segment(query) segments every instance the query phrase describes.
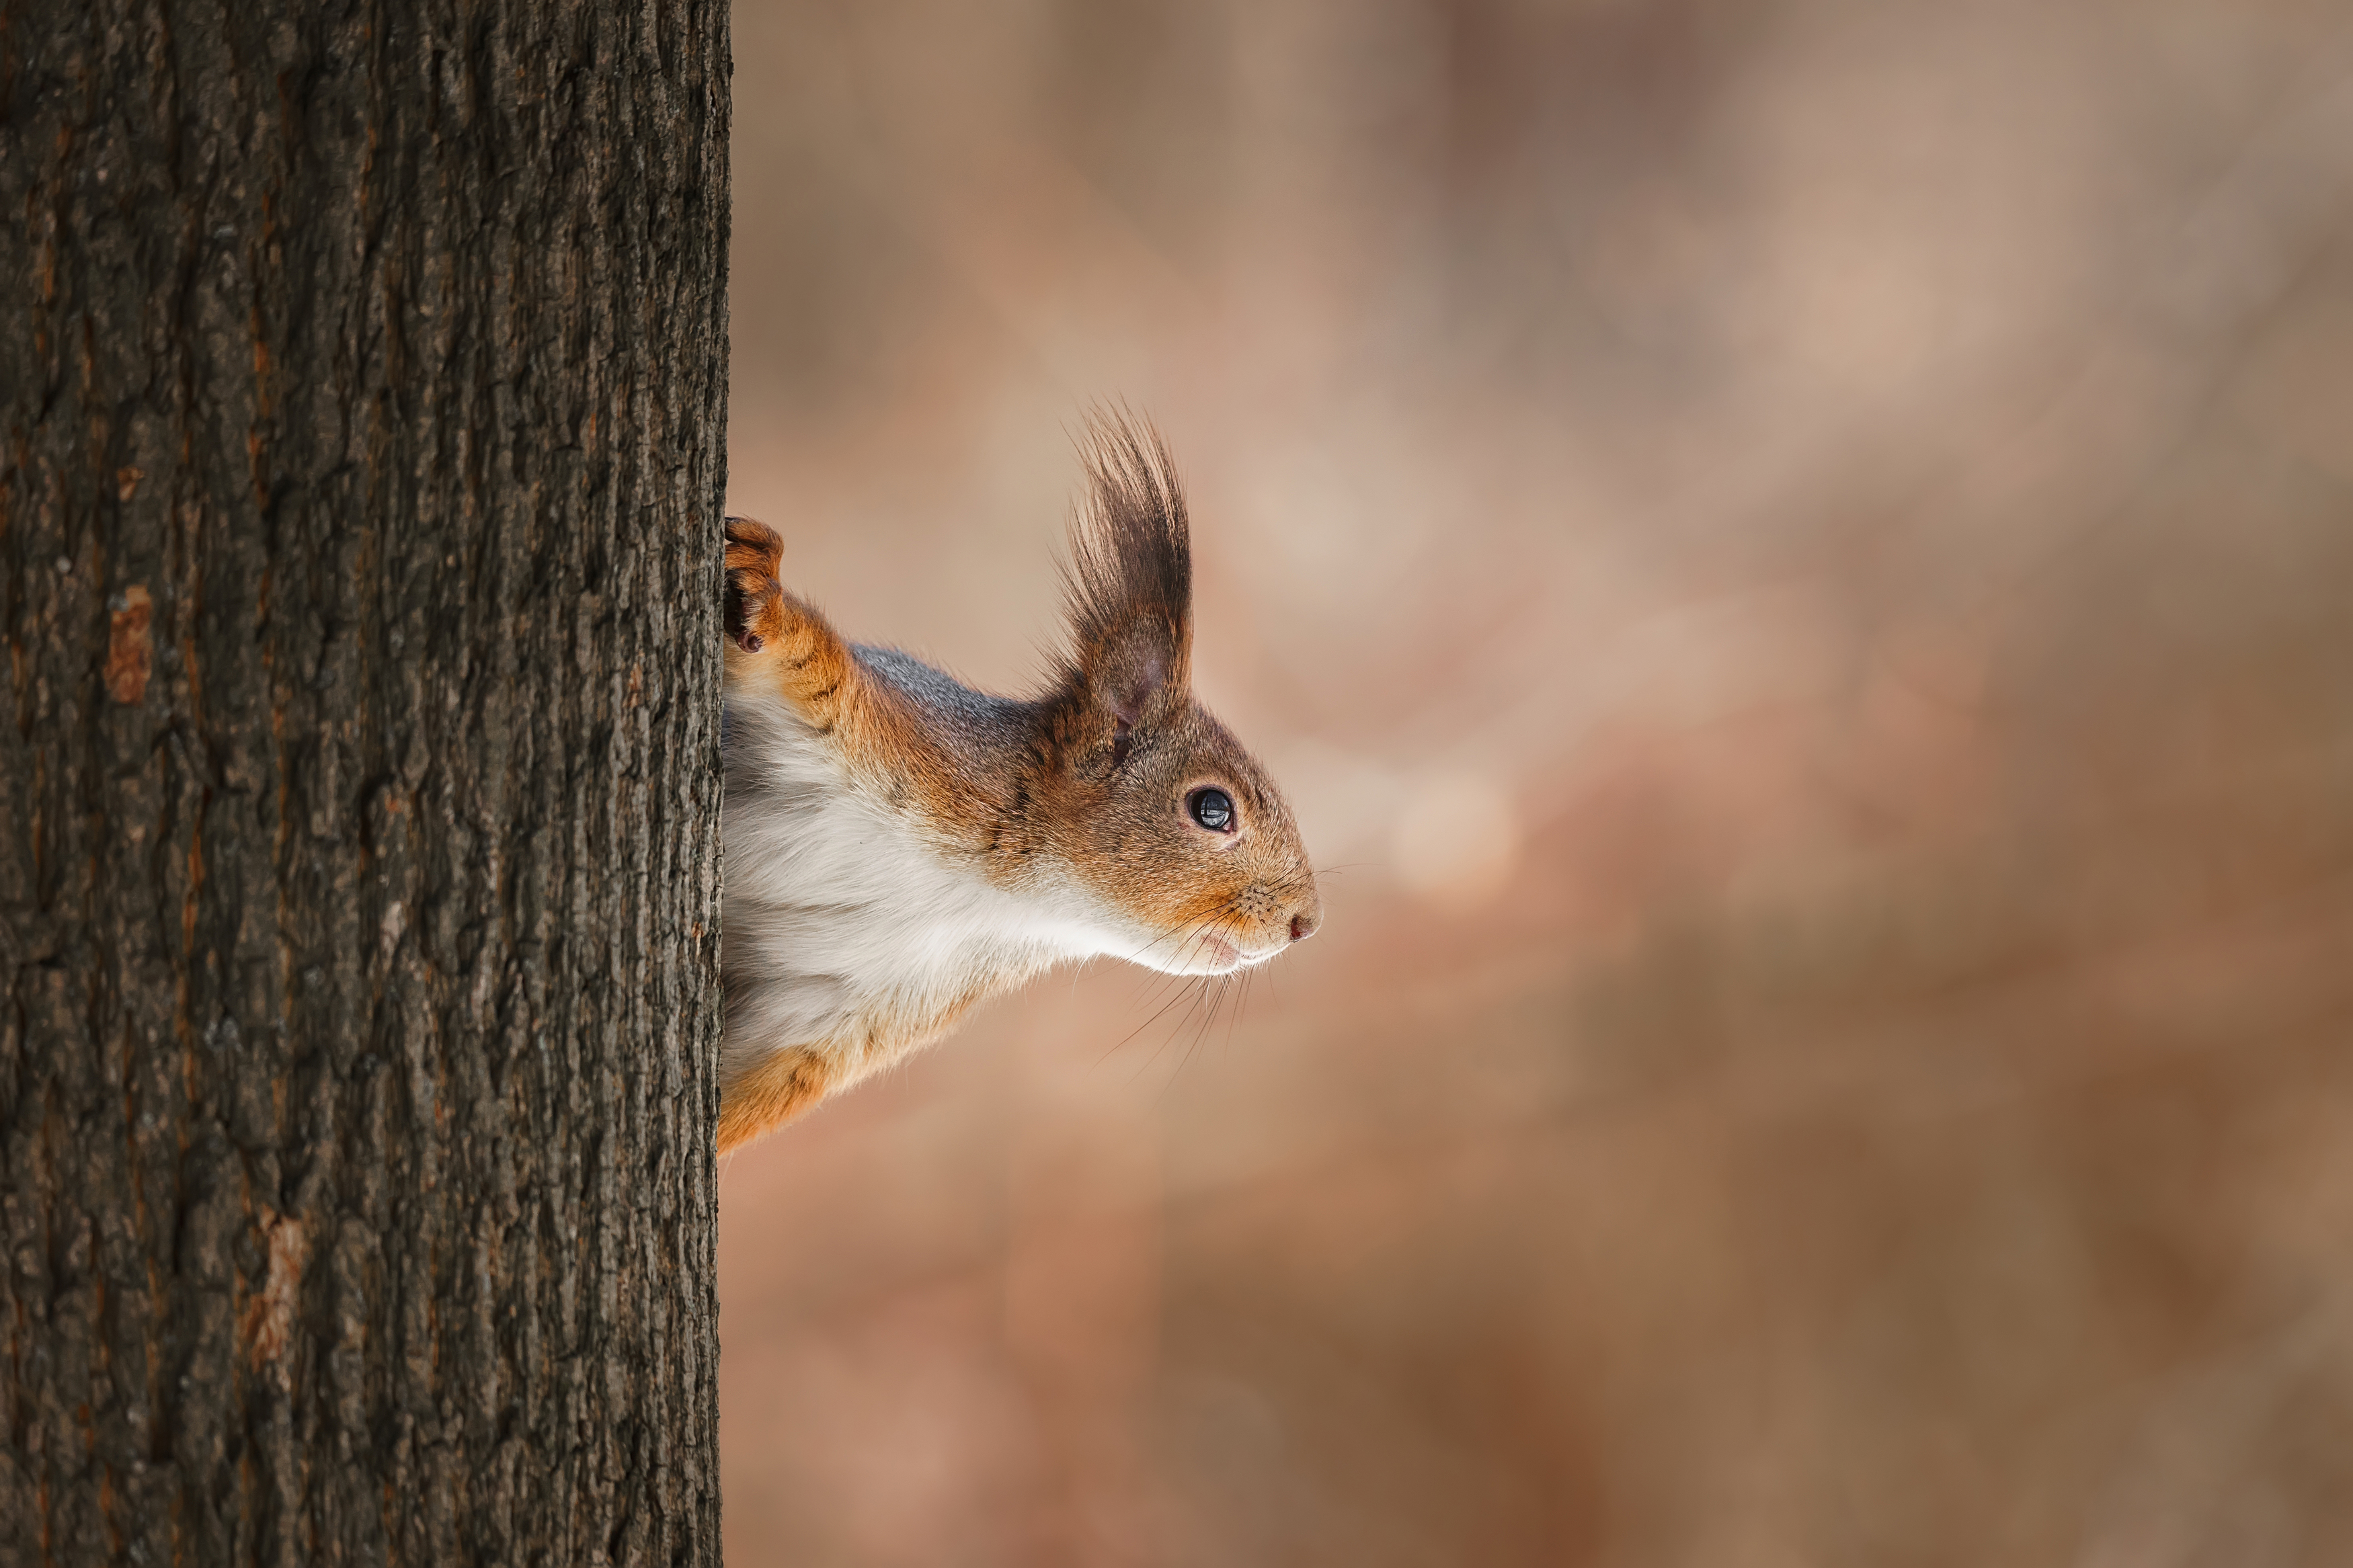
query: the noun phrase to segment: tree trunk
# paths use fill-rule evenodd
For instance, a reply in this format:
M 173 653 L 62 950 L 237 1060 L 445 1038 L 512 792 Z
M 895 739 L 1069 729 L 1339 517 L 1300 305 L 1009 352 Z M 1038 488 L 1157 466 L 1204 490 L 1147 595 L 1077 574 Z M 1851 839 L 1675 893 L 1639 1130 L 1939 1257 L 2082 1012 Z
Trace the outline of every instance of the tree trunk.
M 715 1221 L 719 562 L 725 357 L 726 5 L 711 0 L 0 0 L 0 1563 L 716 1563 Z

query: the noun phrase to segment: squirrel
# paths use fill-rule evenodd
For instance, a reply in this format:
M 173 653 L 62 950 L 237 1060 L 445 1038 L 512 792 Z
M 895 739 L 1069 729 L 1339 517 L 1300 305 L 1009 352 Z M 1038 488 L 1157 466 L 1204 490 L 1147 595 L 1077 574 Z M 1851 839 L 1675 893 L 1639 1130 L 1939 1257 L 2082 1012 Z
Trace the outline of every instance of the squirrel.
M 729 517 L 725 531 L 722 973 L 725 1008 L 719 1150 L 737 1147 L 944 1035 L 969 1008 L 1066 960 L 1112 954 L 1171 975 L 1223 975 L 1265 961 L 1314 932 L 1322 919 L 1317 884 L 1288 805 L 1264 769 L 1195 696 L 1190 683 L 1191 564 L 1186 500 L 1158 433 L 1128 416 L 1097 413 L 1080 441 L 1090 486 L 1072 526 L 1065 581 L 1069 637 L 1043 690 L 1026 700 L 985 694 L 899 649 L 850 643 L 778 580 L 782 539 L 760 521 Z

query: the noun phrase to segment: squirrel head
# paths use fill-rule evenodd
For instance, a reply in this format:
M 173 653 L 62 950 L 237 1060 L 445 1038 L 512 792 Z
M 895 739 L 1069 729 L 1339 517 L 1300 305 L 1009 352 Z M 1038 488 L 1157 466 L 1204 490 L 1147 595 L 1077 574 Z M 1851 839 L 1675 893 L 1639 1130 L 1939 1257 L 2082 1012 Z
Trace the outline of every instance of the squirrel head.
M 1186 504 L 1167 450 L 1155 433 L 1127 419 L 1094 416 L 1083 442 L 1091 489 L 1075 524 L 1065 574 L 1071 639 L 1045 702 L 1043 783 L 1052 793 L 1050 847 L 1096 902 L 1124 917 L 1135 962 L 1172 974 L 1223 973 L 1265 960 L 1314 932 L 1322 919 L 1315 878 L 1287 803 L 1263 767 L 1197 699 L 1190 685 L 1191 570 Z

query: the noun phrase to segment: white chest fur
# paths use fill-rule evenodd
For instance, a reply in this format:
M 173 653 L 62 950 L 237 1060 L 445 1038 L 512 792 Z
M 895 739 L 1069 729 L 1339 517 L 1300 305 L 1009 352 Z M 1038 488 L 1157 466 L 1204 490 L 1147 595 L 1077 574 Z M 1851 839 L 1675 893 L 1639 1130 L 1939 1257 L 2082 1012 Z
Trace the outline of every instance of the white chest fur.
M 727 1006 L 726 1071 L 745 1071 L 776 1050 L 796 1046 L 821 1050 L 848 1079 L 879 1067 L 874 1042 L 907 1042 L 908 1022 L 940 1016 L 962 999 L 1010 986 L 1063 959 L 1122 952 L 1134 945 L 1077 888 L 1050 880 L 1017 893 L 994 885 L 952 858 L 922 821 L 858 786 L 829 743 L 781 700 L 730 695 L 726 706 L 723 959 Z

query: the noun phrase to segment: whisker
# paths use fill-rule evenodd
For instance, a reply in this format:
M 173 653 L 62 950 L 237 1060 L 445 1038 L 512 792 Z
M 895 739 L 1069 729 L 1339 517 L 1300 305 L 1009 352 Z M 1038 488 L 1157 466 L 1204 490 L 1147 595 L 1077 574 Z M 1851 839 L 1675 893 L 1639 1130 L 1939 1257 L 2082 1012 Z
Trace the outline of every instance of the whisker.
M 1186 1048 L 1176 1059 L 1176 1068 L 1152 1095 L 1155 1105 L 1168 1096 L 1167 1092 L 1184 1072 L 1184 1065 L 1193 1058 L 1193 1047 L 1186 1043 Z M 1198 989 L 1198 1001 L 1196 1006 L 1203 1001 L 1209 1005 L 1209 1016 L 1217 1016 L 1217 994 L 1206 975 L 1202 975 L 1202 982 Z M 1188 1012 L 1176 1025 L 1176 1035 L 1169 1035 L 1169 1041 L 1163 1045 L 1163 1052 L 1184 1030 L 1184 1026 L 1193 1022 L 1193 1013 Z M 1153 1055 L 1153 1060 L 1157 1060 L 1161 1054 L 1156 1051 Z
M 1238 998 L 1240 989 L 1231 975 L 1220 982 L 1219 992 L 1217 1000 L 1218 1005 L 1213 1006 L 1200 1039 L 1197 1040 L 1196 1047 L 1197 1051 L 1206 1045 L 1207 1038 L 1213 1029 L 1219 1008 L 1224 1008 L 1229 1021 L 1229 1033 L 1227 1038 L 1229 1043 L 1234 1009 L 1225 1005 Z M 1188 1053 L 1187 1062 L 1192 1058 Z
M 1192 987 L 1188 985 L 1165 1002 L 1149 1016 L 1133 1029 L 1098 1060 L 1099 1066 L 1148 1028 L 1190 993 Z M 1187 981 L 1197 978 L 1189 976 L 1163 976 L 1164 979 Z
M 1130 962 L 1141 963 L 1143 955 L 1161 943 L 1186 931 L 1188 926 L 1192 927 L 1190 934 L 1195 938 L 1221 922 L 1230 921 L 1238 912 L 1239 894 L 1197 921 L 1181 921 L 1168 927 L 1128 957 Z
M 1188 978 L 1180 971 L 1155 971 L 1151 978 L 1145 982 L 1138 997 L 1138 1005 L 1150 1005 L 1162 991 Z M 1184 934 L 1188 945 L 1200 940 L 1207 927 L 1197 927 L 1187 934 L 1181 924 L 1156 937 L 1141 952 L 1146 952 L 1165 942 Z M 1130 962 L 1139 962 L 1139 966 L 1149 968 L 1153 966 L 1140 965 L 1140 953 L 1137 958 L 1132 958 Z M 1176 956 L 1181 961 L 1184 955 L 1181 948 Z
M 1215 1022 L 1219 1013 L 1235 994 L 1234 976 L 1229 975 L 1219 979 L 1211 1007 L 1186 1058 L 1188 1064 L 1195 1054 L 1200 1050 L 1214 1029 Z
M 1207 977 L 1199 977 L 1199 984 L 1187 989 L 1192 1002 L 1186 1013 L 1179 1017 L 1176 1026 L 1137 1070 L 1137 1077 L 1156 1063 L 1160 1057 L 1182 1032 L 1206 998 L 1208 988 Z M 1165 1094 L 1166 1087 L 1165 1083 L 1160 1092 Z
M 1243 973 L 1243 983 L 1234 1013 L 1230 1017 L 1224 1048 L 1227 1056 L 1230 1057 L 1234 1033 L 1243 1018 L 1250 994 L 1258 974 L 1258 969 L 1254 967 Z
M 1096 1059 L 1100 1067 L 1168 1016 L 1180 1002 L 1187 1004 L 1166 1036 L 1135 1071 L 1147 1071 L 1171 1046 L 1189 1034 L 1170 1083 L 1185 1070 L 1212 1032 L 1220 1011 L 1228 1015 L 1228 1049 L 1256 967 L 1250 964 L 1221 974 L 1187 973 L 1193 953 L 1212 940 L 1239 935 L 1245 922 L 1239 894 L 1201 917 L 1170 925 L 1129 955 L 1130 961 L 1159 971 L 1140 990 L 1137 1003 L 1153 1010 Z M 1168 969 L 1142 964 L 1145 956 L 1170 942 L 1176 944 Z M 1243 982 L 1238 992 L 1232 982 L 1238 973 Z

